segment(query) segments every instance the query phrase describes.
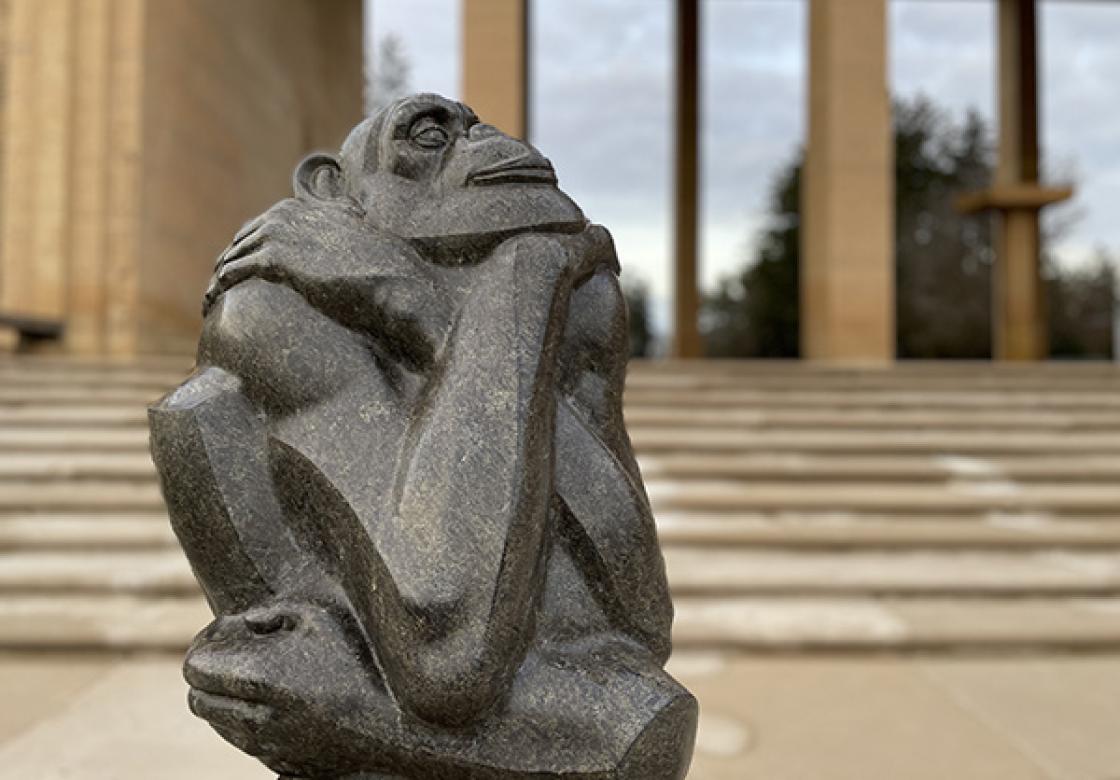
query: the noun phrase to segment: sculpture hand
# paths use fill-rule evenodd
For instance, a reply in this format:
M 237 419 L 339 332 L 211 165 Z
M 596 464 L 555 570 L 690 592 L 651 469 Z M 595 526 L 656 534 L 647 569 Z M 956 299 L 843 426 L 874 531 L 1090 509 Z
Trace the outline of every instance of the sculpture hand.
M 447 295 L 442 293 L 430 267 L 409 244 L 399 239 L 383 235 L 364 222 L 361 214 L 347 201 L 313 201 L 290 199 L 280 202 L 241 229 L 228 249 L 220 256 L 202 306 L 205 317 L 225 291 L 251 278 L 283 284 L 302 295 L 311 305 L 346 326 L 373 338 L 391 355 L 416 371 L 429 366 L 442 346 L 451 323 L 451 306 Z
M 370 233 L 362 226 L 360 212 L 340 202 L 310 203 L 290 198 L 279 202 L 240 230 L 229 247 L 219 255 L 210 284 L 204 296 L 203 311 L 204 317 L 222 293 L 246 279 L 253 278 L 284 282 L 335 257 L 352 264 L 359 259 L 361 239 Z
M 518 267 L 516 277 L 530 284 L 544 284 L 550 287 L 560 283 L 570 289 L 588 277 L 603 265 L 608 265 L 617 271 L 618 263 L 610 233 L 600 226 L 592 224 L 577 233 L 528 233 L 514 236 L 501 244 L 481 269 L 493 269 L 492 273 L 501 273 L 497 268 L 504 263 L 514 262 Z M 484 270 L 476 285 L 484 286 L 490 283 Z
M 369 675 L 373 666 L 362 655 L 361 646 L 337 615 L 315 605 L 304 603 L 259 609 L 239 615 L 218 618 L 196 638 L 186 658 L 183 674 L 190 685 L 189 704 L 193 714 L 205 719 L 228 742 L 259 759 L 278 774 L 311 777 L 343 775 L 363 769 L 377 759 L 347 727 L 347 719 L 360 712 L 365 720 L 389 705 L 382 687 Z

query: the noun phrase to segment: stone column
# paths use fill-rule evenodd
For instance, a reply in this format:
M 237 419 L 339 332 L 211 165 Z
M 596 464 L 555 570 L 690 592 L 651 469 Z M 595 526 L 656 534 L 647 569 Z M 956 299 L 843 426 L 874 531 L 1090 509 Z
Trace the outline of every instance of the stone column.
M 801 280 L 800 314 L 802 354 L 807 359 L 834 361 L 890 361 L 895 352 L 893 162 L 893 146 L 886 64 L 886 0 L 810 0 L 808 141 L 802 177 Z
M 674 322 L 672 356 L 679 358 L 703 357 L 703 347 L 698 328 L 699 295 L 698 290 L 698 266 L 699 148 L 698 144 L 700 63 L 699 0 L 676 0 L 675 68 L 674 289 Z
M 529 104 L 528 95 L 529 73 L 529 0 L 463 0 L 462 12 L 463 48 L 462 60 L 463 100 L 474 109 L 482 120 L 515 137 L 527 139 L 529 135 Z
M 273 0 L 198 0 L 156 3 L 152 0 L 4 0 L 8 12 L 3 67 L 5 101 L 0 155 L 0 315 L 62 322 L 67 351 L 124 355 L 185 349 L 195 340 L 200 319 L 200 298 L 216 254 L 240 224 L 290 192 L 288 171 L 312 148 L 336 149 L 349 128 L 361 117 L 361 0 L 288 0 L 284 15 L 275 15 Z
M 1026 361 L 1045 359 L 1049 354 L 1044 284 L 1040 267 L 1039 212 L 1045 206 L 1072 196 L 1072 188 L 1039 186 L 1037 48 L 1035 0 L 999 0 L 998 32 L 999 92 L 999 145 L 998 162 L 992 188 L 960 198 L 958 205 L 965 213 L 991 210 L 999 212 L 993 287 L 993 357 L 998 360 Z
M 65 314 L 69 229 L 69 174 L 72 158 L 73 74 L 76 30 L 73 0 L 11 0 L 9 5 L 7 57 L 4 66 L 6 104 L 2 132 L 2 168 L 4 175 L 0 200 L 5 206 L 0 216 L 0 313 L 36 319 L 61 319 Z

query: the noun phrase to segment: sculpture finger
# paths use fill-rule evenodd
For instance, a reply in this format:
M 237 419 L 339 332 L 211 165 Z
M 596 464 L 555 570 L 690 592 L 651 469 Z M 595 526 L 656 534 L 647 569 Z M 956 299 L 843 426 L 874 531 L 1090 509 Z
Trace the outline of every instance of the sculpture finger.
M 232 641 L 219 640 L 193 648 L 183 663 L 183 676 L 192 688 L 220 696 L 253 701 L 266 701 L 272 698 L 273 686 L 268 683 L 269 677 L 266 660 L 270 647 L 260 645 L 262 640 Z
M 266 705 L 214 694 L 192 688 L 188 695 L 188 706 L 193 714 L 207 721 L 225 739 L 240 749 L 252 755 L 258 755 L 261 751 L 260 732 L 269 722 L 273 714 L 273 709 Z
M 266 274 L 271 271 L 272 265 L 267 256 L 257 253 L 227 262 L 218 272 L 216 276 L 217 285 L 221 293 L 250 278 L 266 278 Z
M 235 233 L 232 244 L 236 244 L 251 232 L 253 232 L 263 225 L 268 213 L 258 216 L 244 223 L 240 229 Z
M 207 317 L 221 292 L 217 284 L 216 279 L 212 279 L 207 288 L 203 296 L 202 305 L 202 314 L 203 318 Z
M 253 252 L 262 245 L 267 236 L 267 232 L 264 224 L 234 243 L 220 256 L 217 266 L 219 269 L 230 262 Z

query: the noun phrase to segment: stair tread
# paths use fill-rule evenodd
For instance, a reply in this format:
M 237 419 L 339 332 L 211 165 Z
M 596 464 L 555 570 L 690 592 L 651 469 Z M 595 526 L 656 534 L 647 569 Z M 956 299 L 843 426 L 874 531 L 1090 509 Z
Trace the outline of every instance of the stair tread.
M 837 650 L 948 650 L 1111 649 L 1120 649 L 1120 598 L 992 600 L 825 598 L 737 598 L 703 599 L 683 597 L 675 601 L 674 645 L 679 648 L 720 646 L 751 650 L 800 649 Z
M 918 594 L 949 594 L 976 597 L 986 594 L 999 595 L 1120 593 L 1120 553 L 1051 551 L 869 551 L 842 552 L 782 551 L 669 547 L 664 551 L 672 590 L 681 594 L 768 593 L 865 594 L 909 593 Z
M 0 550 L 82 550 L 98 556 L 107 550 L 124 550 L 148 547 L 175 547 L 176 543 L 168 518 L 165 514 L 121 516 L 115 514 L 99 517 L 76 515 L 41 515 L 0 516 Z
M 951 481 L 942 484 L 910 483 L 865 484 L 848 482 L 694 480 L 688 481 L 649 480 L 647 487 L 652 504 L 661 511 L 688 509 L 728 510 L 733 509 L 801 510 L 872 511 L 904 510 L 915 513 L 958 511 L 968 512 L 1002 510 L 1018 511 L 1051 509 L 1073 512 L 1083 511 L 1114 513 L 1120 505 L 1120 484 L 1021 483 L 1000 479 Z
M 776 547 L 874 548 L 878 547 L 927 549 L 1112 547 L 1120 545 L 1120 524 L 1111 518 L 1066 517 L 1027 513 L 994 513 L 972 518 L 953 516 L 911 517 L 837 513 L 720 513 L 698 514 L 663 512 L 657 514 L 659 536 L 663 545 Z
M 121 510 L 147 510 L 158 511 L 164 506 L 158 485 L 154 479 L 148 478 L 142 481 L 100 481 L 66 480 L 56 481 L 52 484 L 19 481 L 13 482 L 0 481 L 0 511 L 36 508 L 42 510 L 60 509 Z
M 193 636 L 211 620 L 212 616 L 202 597 L 196 594 L 180 598 L 141 598 L 124 595 L 99 596 L 79 595 L 6 595 L 0 602 L 0 649 L 147 650 L 183 652 Z
M 198 587 L 185 557 L 178 548 L 155 551 L 115 551 L 90 554 L 84 552 L 26 551 L 0 553 L 0 591 L 31 592 L 106 592 L 160 594 L 168 593 L 187 594 L 198 592 Z

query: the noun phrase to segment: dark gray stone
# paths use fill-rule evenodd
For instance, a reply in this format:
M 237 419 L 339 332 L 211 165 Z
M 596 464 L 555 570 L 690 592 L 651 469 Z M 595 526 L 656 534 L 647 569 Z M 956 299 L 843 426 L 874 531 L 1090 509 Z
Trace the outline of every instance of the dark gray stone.
M 174 527 L 216 616 L 190 648 L 185 665 L 191 707 L 228 741 L 291 778 L 563 778 L 656 780 L 685 777 L 695 733 L 697 702 L 662 669 L 669 653 L 672 610 L 649 506 L 621 416 L 628 327 L 612 239 L 558 189 L 551 165 L 536 150 L 479 122 L 469 108 L 431 94 L 402 100 L 355 129 L 337 157 L 316 154 L 298 166 L 293 197 L 244 227 L 221 257 L 205 301 L 197 371 L 150 410 L 152 450 Z

